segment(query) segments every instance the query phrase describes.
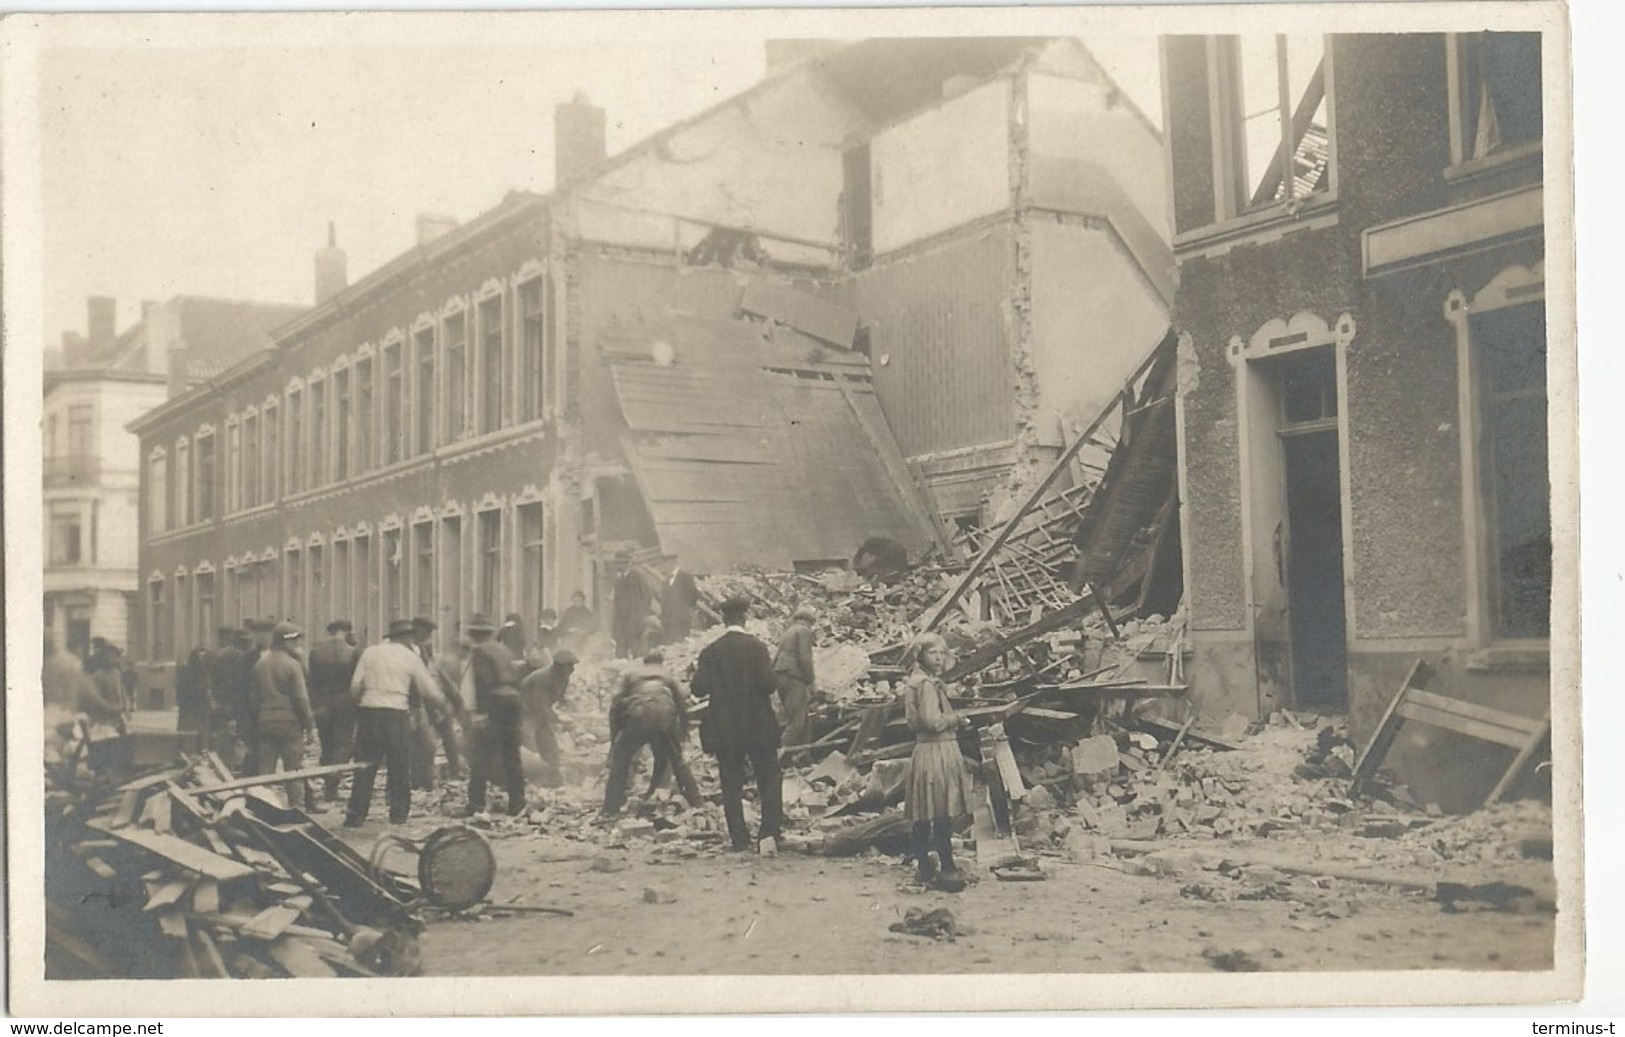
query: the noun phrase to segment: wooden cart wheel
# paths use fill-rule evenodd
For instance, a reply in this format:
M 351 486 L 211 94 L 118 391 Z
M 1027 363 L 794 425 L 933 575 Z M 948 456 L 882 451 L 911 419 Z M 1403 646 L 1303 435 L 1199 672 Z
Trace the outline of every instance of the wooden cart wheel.
M 375 881 L 384 884 L 386 879 L 399 883 L 407 877 L 384 867 L 386 859 L 396 849 L 414 855 L 417 860 L 418 892 L 422 902 L 446 911 L 461 911 L 473 907 L 486 899 L 494 883 L 496 866 L 493 852 L 486 837 L 475 829 L 464 826 L 452 826 L 436 830 L 420 842 L 391 833 L 380 836 L 369 857 L 369 868 Z
M 437 830 L 425 840 L 419 857 L 418 874 L 425 897 L 433 906 L 452 911 L 465 910 L 485 901 L 494 884 L 496 865 L 493 851 L 487 838 L 477 830 L 466 826 L 454 826 Z

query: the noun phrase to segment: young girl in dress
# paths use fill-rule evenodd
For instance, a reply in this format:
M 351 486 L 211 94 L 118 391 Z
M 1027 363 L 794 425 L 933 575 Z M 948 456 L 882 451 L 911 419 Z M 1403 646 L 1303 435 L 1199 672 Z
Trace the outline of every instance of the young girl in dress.
M 916 638 L 911 646 L 916 665 L 904 685 L 905 722 L 916 737 L 906 795 L 905 815 L 912 824 L 913 845 L 920 883 L 930 883 L 939 876 L 928 851 L 935 846 L 942 879 L 953 885 L 960 881 L 953 857 L 951 840 L 955 821 L 972 813 L 973 789 L 957 743 L 957 731 L 967 723 L 950 705 L 946 686 L 939 677 L 948 664 L 947 646 L 939 635 L 927 633 Z

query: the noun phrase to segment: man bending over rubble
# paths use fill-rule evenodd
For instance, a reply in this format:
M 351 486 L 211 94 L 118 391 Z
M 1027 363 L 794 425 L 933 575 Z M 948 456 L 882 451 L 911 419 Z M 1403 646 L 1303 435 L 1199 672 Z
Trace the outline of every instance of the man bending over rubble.
M 627 674 L 609 709 L 611 756 L 602 816 L 609 817 L 619 812 L 624 804 L 634 762 L 643 745 L 651 748 L 654 758 L 650 792 L 658 785 L 668 765 L 676 777 L 680 789 L 692 808 L 701 804 L 699 788 L 683 756 L 683 743 L 687 735 L 687 693 L 662 669 L 663 655 L 656 650 L 643 657 L 644 666 Z

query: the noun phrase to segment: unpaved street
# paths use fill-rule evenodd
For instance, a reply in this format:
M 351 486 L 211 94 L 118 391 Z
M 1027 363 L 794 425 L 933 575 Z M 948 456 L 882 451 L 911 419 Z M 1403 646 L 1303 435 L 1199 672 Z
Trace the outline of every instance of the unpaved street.
M 1449 911 L 1425 891 L 1298 875 L 1251 862 L 1321 859 L 1330 871 L 1356 867 L 1337 853 L 1370 855 L 1372 850 L 1320 838 L 1172 841 L 1151 855 L 1107 856 L 1084 863 L 1045 855 L 1043 882 L 999 882 L 985 876 L 961 895 L 919 891 L 907 885 L 911 870 L 894 857 L 824 858 L 788 853 L 769 859 L 642 839 L 618 840 L 613 832 L 591 829 L 571 839 L 519 821 L 497 821 L 489 831 L 499 864 L 494 900 L 567 908 L 574 916 L 489 913 L 477 921 L 436 916 L 422 940 L 427 975 L 537 975 L 1038 972 L 1182 972 L 1211 970 L 1540 969 L 1551 967 L 1554 930 L 1550 863 L 1528 861 L 1434 869 L 1433 879 L 1475 885 L 1494 880 L 1529 889 L 1533 894 L 1499 906 L 1477 901 Z M 888 931 L 910 908 L 949 908 L 965 933 L 950 942 Z M 376 822 L 345 835 L 364 850 L 384 827 Z M 425 835 L 444 819 L 415 819 L 406 831 Z

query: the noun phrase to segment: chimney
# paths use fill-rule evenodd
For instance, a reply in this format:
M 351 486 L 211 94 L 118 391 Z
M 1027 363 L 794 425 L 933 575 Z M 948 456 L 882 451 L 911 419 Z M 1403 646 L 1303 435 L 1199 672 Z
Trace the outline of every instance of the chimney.
M 604 110 L 592 105 L 585 94 L 578 92 L 572 101 L 555 106 L 554 125 L 555 189 L 579 179 L 602 163 L 607 158 Z
M 421 247 L 449 233 L 457 227 L 458 221 L 453 217 L 441 214 L 419 213 L 416 218 L 416 244 Z
M 115 336 L 116 314 L 116 301 L 113 297 L 103 296 L 90 296 L 87 303 L 89 347 L 97 352 L 110 343 Z
M 182 336 L 179 303 L 149 305 L 145 318 L 148 354 L 152 357 L 163 357 L 166 365 L 168 392 L 171 397 L 185 392 L 189 385 L 189 366 L 186 345 Z
M 347 257 L 345 252 L 336 246 L 336 236 L 334 224 L 329 221 L 327 246 L 315 252 L 315 301 L 318 306 L 347 287 Z

